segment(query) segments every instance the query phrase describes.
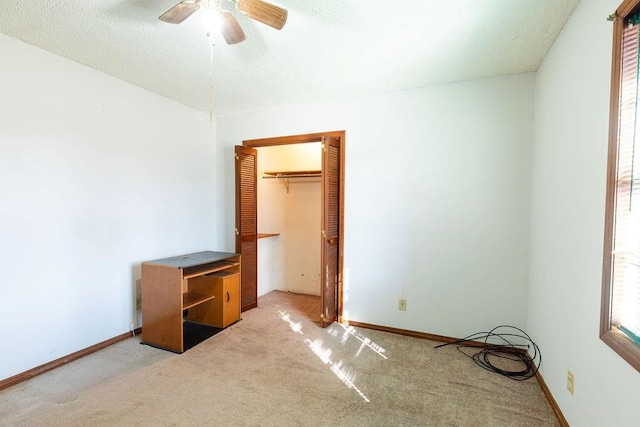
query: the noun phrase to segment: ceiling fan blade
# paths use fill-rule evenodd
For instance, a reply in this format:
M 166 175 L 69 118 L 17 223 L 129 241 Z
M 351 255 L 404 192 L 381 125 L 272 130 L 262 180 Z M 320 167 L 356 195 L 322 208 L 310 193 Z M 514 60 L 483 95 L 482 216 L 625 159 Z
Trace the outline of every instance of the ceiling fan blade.
M 235 44 L 244 41 L 246 37 L 244 32 L 237 20 L 232 14 L 232 13 L 226 10 L 219 10 L 221 25 L 221 32 L 227 44 Z
M 283 28 L 286 22 L 288 14 L 287 10 L 261 0 L 237 0 L 236 6 L 239 11 L 249 17 L 279 30 Z
M 200 0 L 185 0 L 170 9 L 159 17 L 160 20 L 168 23 L 177 24 L 181 23 L 198 10 L 200 6 Z

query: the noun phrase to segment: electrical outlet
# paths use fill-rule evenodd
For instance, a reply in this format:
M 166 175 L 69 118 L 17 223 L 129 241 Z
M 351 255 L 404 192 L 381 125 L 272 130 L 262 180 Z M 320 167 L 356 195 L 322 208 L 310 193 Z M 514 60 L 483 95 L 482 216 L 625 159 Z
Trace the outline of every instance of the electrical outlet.
M 406 299 L 404 298 L 400 298 L 398 301 L 398 310 L 402 311 L 406 311 Z
M 567 388 L 571 395 L 574 395 L 574 374 L 572 371 L 568 370 L 567 373 Z
M 141 298 L 142 297 L 138 296 L 135 303 L 136 305 L 136 310 L 141 310 L 142 307 Z
M 135 321 L 131 321 L 129 325 L 129 329 L 131 332 L 135 330 L 137 326 L 137 323 Z

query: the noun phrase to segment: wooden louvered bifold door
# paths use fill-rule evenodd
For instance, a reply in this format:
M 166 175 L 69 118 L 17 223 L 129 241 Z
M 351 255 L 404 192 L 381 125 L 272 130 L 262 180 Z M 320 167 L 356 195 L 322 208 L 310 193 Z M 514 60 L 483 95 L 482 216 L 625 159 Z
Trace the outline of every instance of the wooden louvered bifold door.
M 339 139 L 331 137 L 322 137 L 322 192 L 323 204 L 321 237 L 322 241 L 322 258 L 321 262 L 322 270 L 321 278 L 322 286 L 322 326 L 326 327 L 337 320 L 337 303 L 339 258 L 340 242 L 339 236 L 340 232 L 340 143 Z
M 247 147 L 235 146 L 236 168 L 236 251 L 242 255 L 241 279 L 241 310 L 245 311 L 257 306 L 257 150 Z

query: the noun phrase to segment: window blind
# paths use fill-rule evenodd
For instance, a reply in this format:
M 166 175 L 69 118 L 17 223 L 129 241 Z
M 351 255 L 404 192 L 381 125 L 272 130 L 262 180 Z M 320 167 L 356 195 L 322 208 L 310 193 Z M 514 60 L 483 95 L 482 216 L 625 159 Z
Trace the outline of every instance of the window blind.
M 617 160 L 612 264 L 611 315 L 611 326 L 616 328 L 640 345 L 640 136 L 639 79 L 640 75 L 639 71 L 640 28 L 638 15 L 629 20 L 623 34 L 622 46 L 621 87 L 619 113 L 619 134 Z

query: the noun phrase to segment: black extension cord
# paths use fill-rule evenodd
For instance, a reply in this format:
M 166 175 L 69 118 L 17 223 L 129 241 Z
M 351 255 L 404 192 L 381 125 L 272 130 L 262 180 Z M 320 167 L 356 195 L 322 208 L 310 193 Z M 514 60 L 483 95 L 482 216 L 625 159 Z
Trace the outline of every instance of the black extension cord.
M 526 380 L 536 375 L 542 362 L 542 358 L 539 348 L 524 331 L 516 327 L 507 325 L 500 325 L 488 332 L 478 332 L 450 343 L 446 343 L 435 346 L 437 348 L 453 345 L 457 345 L 457 349 L 466 356 L 471 358 L 477 365 L 487 370 L 518 381 Z M 523 369 L 513 370 L 498 366 L 493 362 L 492 358 L 504 359 L 517 362 Z M 524 344 L 514 344 L 510 341 L 516 338 L 524 342 Z M 499 344 L 488 343 L 488 339 L 499 339 Z M 480 349 L 473 354 L 464 349 L 474 349 Z

